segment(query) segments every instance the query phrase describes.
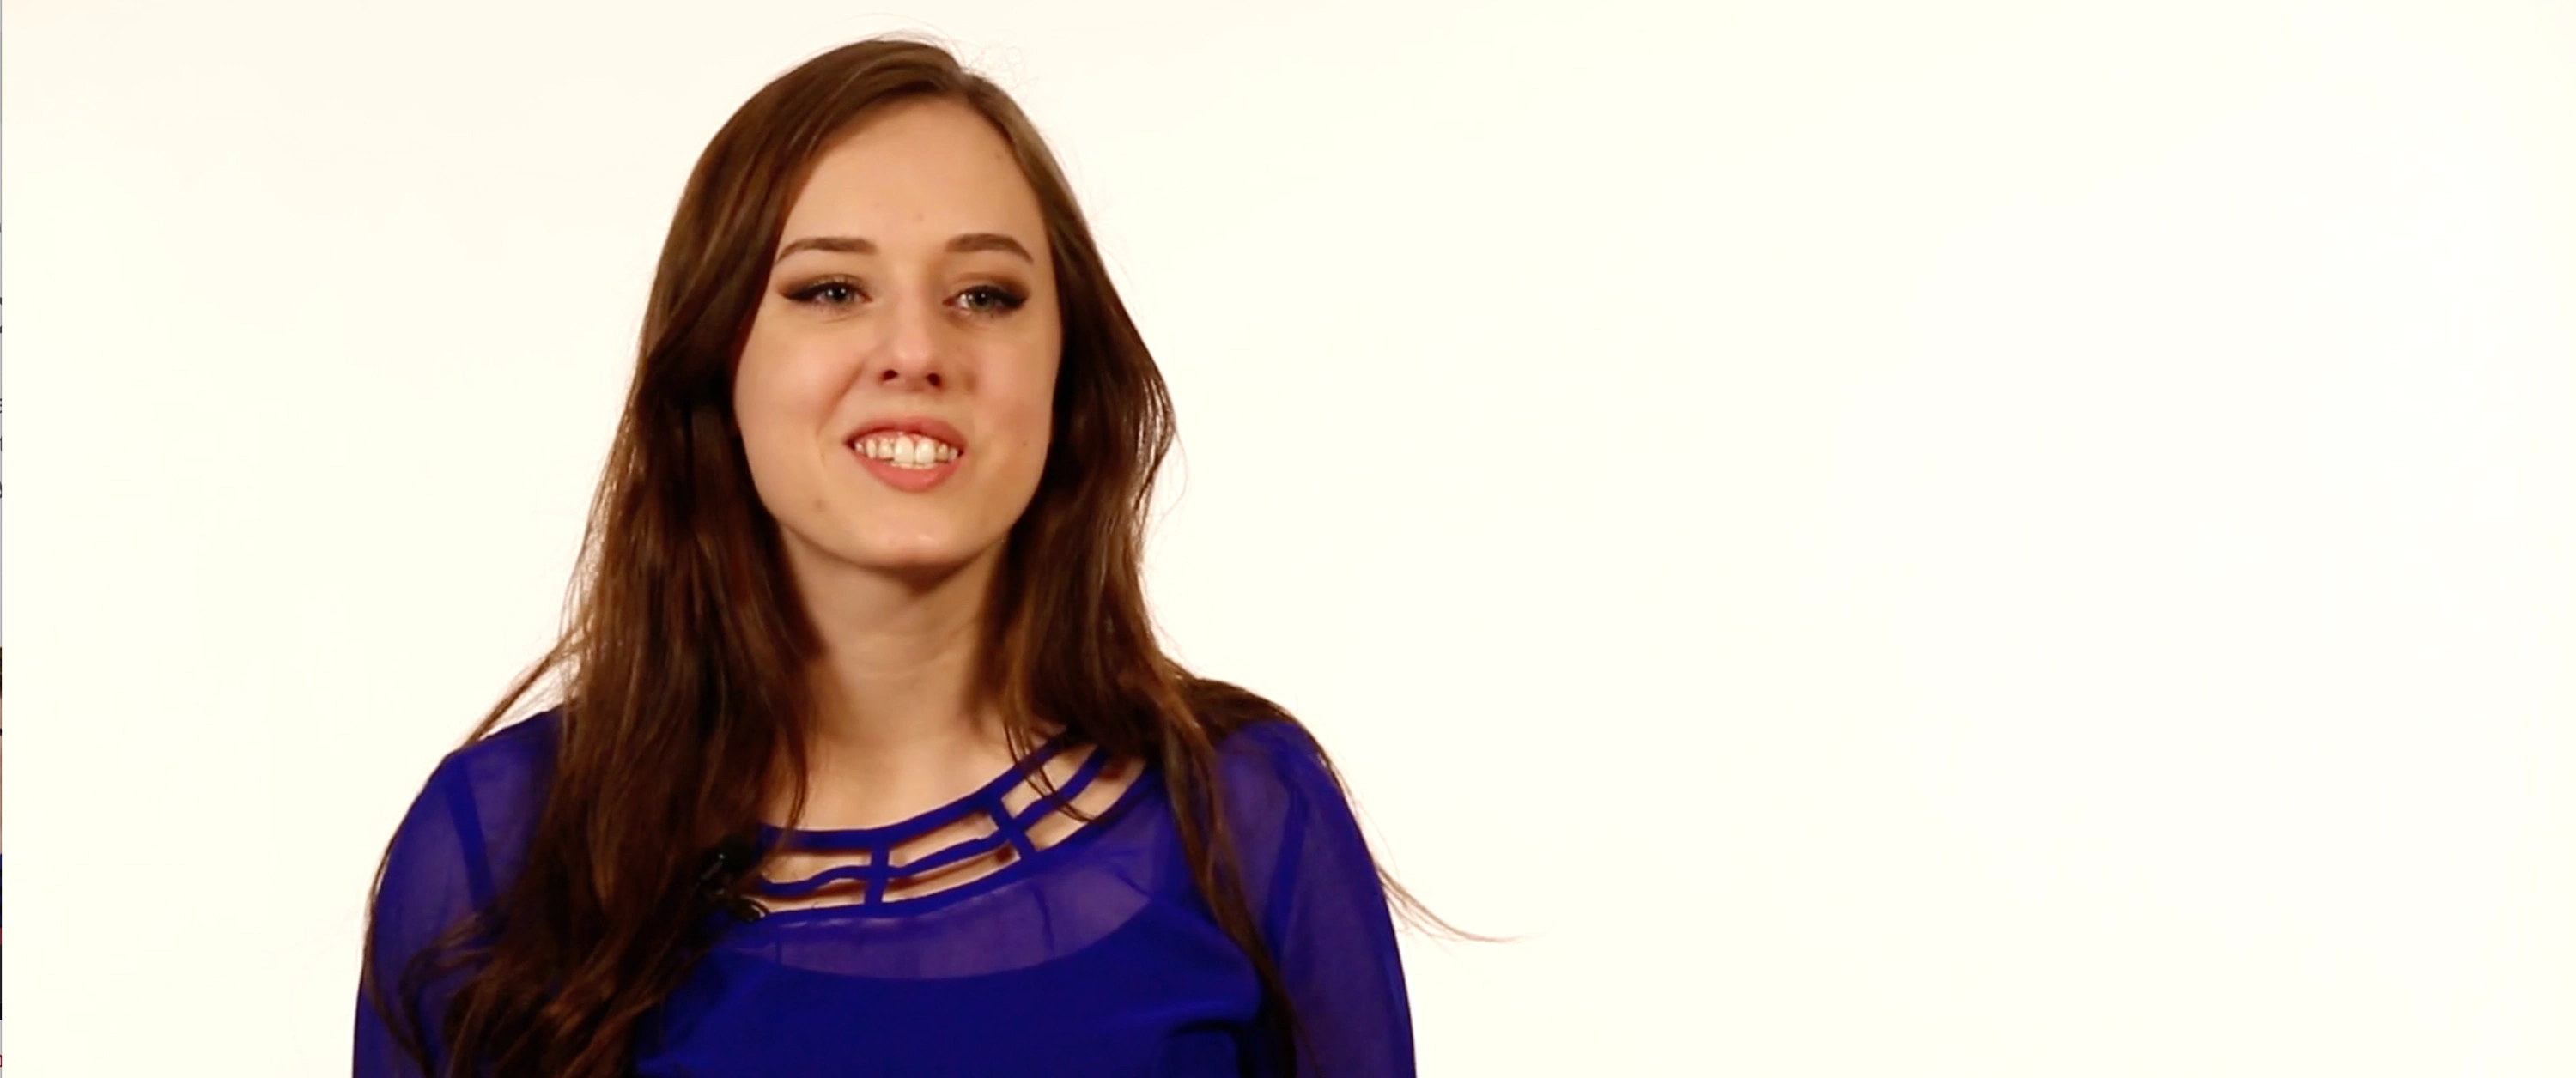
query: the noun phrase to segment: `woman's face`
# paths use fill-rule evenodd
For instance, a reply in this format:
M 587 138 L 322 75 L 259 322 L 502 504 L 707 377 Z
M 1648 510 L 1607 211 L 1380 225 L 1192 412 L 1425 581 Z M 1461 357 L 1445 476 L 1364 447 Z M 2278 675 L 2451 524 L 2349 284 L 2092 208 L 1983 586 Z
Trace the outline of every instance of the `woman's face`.
M 1044 223 L 1037 200 L 1001 135 L 964 105 L 928 100 L 898 104 L 871 117 L 823 155 L 787 216 L 774 265 L 735 377 L 735 407 L 752 478 L 801 573 L 838 566 L 915 576 L 947 573 L 996 551 L 1037 488 L 1051 434 L 1051 406 L 1061 350 L 1061 323 Z

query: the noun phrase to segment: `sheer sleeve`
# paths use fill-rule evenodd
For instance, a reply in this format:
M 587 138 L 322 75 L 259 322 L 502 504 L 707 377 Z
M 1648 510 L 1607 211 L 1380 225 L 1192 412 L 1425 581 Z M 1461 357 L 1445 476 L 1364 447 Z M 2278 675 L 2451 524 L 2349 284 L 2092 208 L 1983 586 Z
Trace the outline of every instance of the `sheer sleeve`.
M 353 1078 L 436 1078 L 444 1067 L 440 1021 L 448 998 L 471 970 L 457 969 L 434 974 L 414 966 L 436 943 L 491 901 L 515 869 L 540 797 L 538 785 L 551 764 L 551 722 L 543 716 L 497 733 L 449 755 L 431 775 L 395 833 L 366 934 L 367 966 L 358 992 Z M 402 1047 L 378 1002 L 406 1018 L 430 1057 L 426 1068 Z
M 1299 1049 L 1299 1078 L 1412 1078 L 1415 1058 L 1407 989 L 1387 897 L 1350 804 L 1326 770 L 1313 740 L 1300 726 L 1273 720 L 1239 730 L 1225 745 L 1228 810 L 1245 867 L 1246 890 L 1306 1036 Z

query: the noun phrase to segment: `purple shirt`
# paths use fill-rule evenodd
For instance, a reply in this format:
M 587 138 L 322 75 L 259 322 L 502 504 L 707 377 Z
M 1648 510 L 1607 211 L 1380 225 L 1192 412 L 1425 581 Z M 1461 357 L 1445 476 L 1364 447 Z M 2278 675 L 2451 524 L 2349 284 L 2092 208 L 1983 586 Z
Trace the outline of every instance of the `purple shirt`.
M 781 1078 L 848 1073 L 873 1075 L 1230 1076 L 1260 1073 L 1255 1020 L 1260 988 L 1252 964 L 1218 926 L 1193 887 L 1159 766 L 1149 763 L 1109 809 L 1056 844 L 1038 848 L 1015 836 L 1032 811 L 984 842 L 1020 844 L 1020 856 L 987 875 L 917 897 L 881 900 L 882 883 L 857 866 L 834 874 L 869 880 L 869 902 L 781 910 L 748 920 L 717 914 L 714 947 L 640 1029 L 635 1071 L 646 1078 Z M 1308 1036 L 1299 1071 L 1336 1078 L 1391 1078 L 1415 1073 L 1409 1007 L 1390 911 L 1353 815 L 1302 729 L 1268 721 L 1243 729 L 1220 746 L 1228 825 L 1244 870 L 1245 893 Z M 558 724 L 550 711 L 452 753 L 432 775 L 396 834 L 368 945 L 388 985 L 407 960 L 506 886 L 520 861 L 551 770 Z M 797 833 L 799 848 L 881 849 L 973 813 L 998 813 L 1012 774 L 957 802 L 890 827 Z M 354 1052 L 356 1078 L 422 1078 L 362 997 Z M 453 977 L 398 1003 L 434 1031 Z M 1093 776 L 1089 764 L 1061 788 L 1069 799 Z

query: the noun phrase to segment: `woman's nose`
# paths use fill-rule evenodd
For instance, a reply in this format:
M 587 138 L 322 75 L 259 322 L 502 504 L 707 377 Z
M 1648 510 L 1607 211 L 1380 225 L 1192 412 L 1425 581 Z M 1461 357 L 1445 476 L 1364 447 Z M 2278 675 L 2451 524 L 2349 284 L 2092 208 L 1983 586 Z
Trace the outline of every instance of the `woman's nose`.
M 935 301 L 906 299 L 888 306 L 886 332 L 881 339 L 875 377 L 886 383 L 914 383 L 935 387 L 945 382 L 946 349 L 944 312 Z

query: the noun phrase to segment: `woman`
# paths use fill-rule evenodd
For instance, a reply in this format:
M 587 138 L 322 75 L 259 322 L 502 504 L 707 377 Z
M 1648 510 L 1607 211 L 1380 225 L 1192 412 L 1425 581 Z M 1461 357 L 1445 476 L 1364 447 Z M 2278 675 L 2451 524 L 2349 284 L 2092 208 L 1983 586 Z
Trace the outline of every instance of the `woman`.
M 652 287 L 638 370 L 593 512 L 576 610 L 561 641 L 434 773 L 390 845 L 374 897 L 355 1053 L 359 1076 L 884 1075 L 1410 1075 L 1409 1010 L 1389 907 L 1417 908 L 1375 868 L 1328 759 L 1295 721 L 1252 693 L 1187 674 L 1158 649 L 1140 589 L 1142 512 L 1172 431 L 1168 394 L 1051 155 L 1008 96 L 931 45 L 877 39 L 831 51 L 766 86 L 719 131 L 688 181 Z M 499 722 L 546 676 L 560 678 L 562 704 L 506 729 Z

